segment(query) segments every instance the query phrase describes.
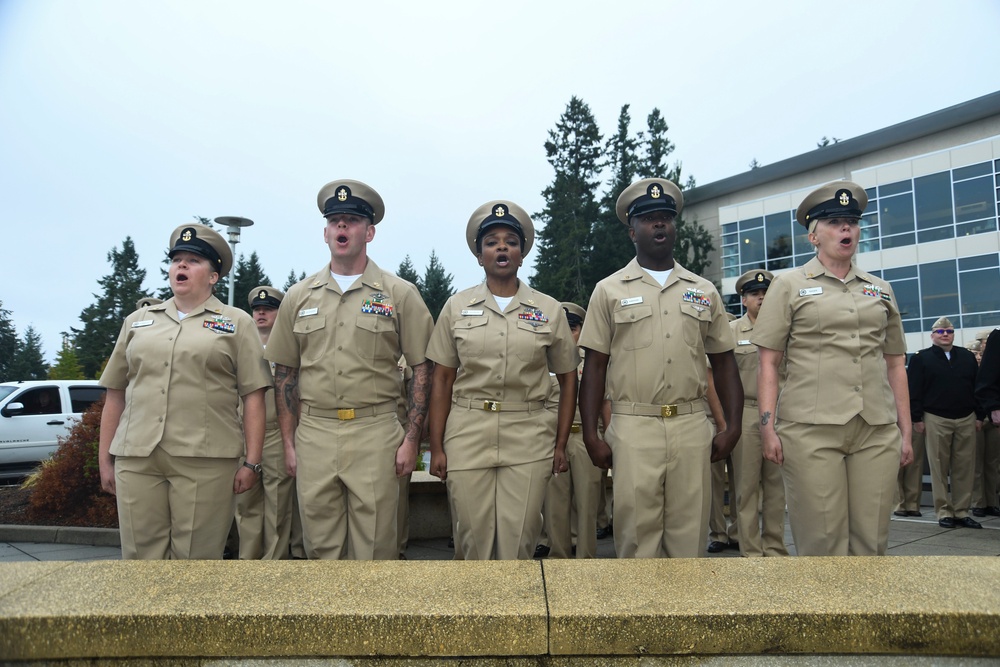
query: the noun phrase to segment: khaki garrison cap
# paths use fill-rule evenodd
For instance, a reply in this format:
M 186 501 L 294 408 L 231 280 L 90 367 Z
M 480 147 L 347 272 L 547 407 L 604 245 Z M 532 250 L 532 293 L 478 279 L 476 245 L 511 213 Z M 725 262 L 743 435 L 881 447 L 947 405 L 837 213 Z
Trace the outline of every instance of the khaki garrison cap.
M 745 273 L 737 280 L 735 288 L 738 294 L 742 295 L 755 290 L 768 289 L 773 279 L 773 274 L 768 271 L 760 269 L 755 269 Z
M 321 188 L 317 197 L 317 205 L 324 218 L 336 214 L 349 214 L 358 215 L 369 218 L 373 224 L 377 224 L 383 219 L 385 211 L 384 203 L 380 195 L 371 187 L 359 181 L 343 179 L 330 182 Z
M 629 225 L 631 217 L 657 211 L 666 211 L 678 216 L 683 208 L 683 196 L 677 185 L 667 179 L 657 178 L 651 178 L 635 182 L 625 189 L 618 198 L 616 204 L 616 215 L 623 224 Z
M 282 292 L 270 286 L 262 285 L 252 289 L 248 296 L 248 302 L 251 308 L 255 308 L 259 306 L 278 308 L 284 296 Z
M 476 255 L 480 254 L 477 247 L 482 236 L 489 228 L 499 225 L 503 225 L 511 228 L 521 237 L 523 247 L 522 256 L 527 256 L 534 242 L 535 233 L 532 220 L 526 211 L 516 204 L 507 200 L 494 200 L 478 207 L 472 214 L 467 225 L 466 235 L 469 248 Z
M 931 328 L 932 331 L 939 328 L 950 328 L 955 329 L 950 319 L 945 316 L 943 316 L 936 319 Z
M 208 226 L 196 223 L 180 225 L 175 229 L 170 238 L 170 248 L 167 255 L 172 258 L 175 253 L 182 251 L 192 252 L 208 259 L 211 263 L 213 269 L 219 273 L 220 277 L 228 275 L 233 265 L 233 257 L 231 249 L 225 239 L 217 232 Z
M 851 218 L 860 219 L 868 203 L 868 197 L 863 187 L 850 181 L 843 180 L 831 182 L 818 188 L 805 197 L 796 210 L 796 220 L 807 229 L 814 220 L 832 218 Z

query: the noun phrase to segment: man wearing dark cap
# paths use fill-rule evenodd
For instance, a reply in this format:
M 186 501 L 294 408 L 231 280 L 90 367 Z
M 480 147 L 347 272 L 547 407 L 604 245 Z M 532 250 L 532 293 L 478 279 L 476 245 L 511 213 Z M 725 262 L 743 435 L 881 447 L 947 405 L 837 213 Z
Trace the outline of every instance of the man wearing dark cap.
M 785 514 L 785 496 L 780 467 L 763 458 L 760 435 L 757 425 L 757 386 L 758 352 L 750 338 L 773 277 L 770 271 L 755 269 L 745 273 L 737 280 L 736 288 L 746 312 L 742 317 L 730 323 L 736 342 L 735 354 L 744 391 L 744 405 L 742 438 L 733 453 L 736 473 L 736 511 L 741 555 L 748 557 L 771 556 L 787 556 L 788 552 L 784 542 Z
M 983 414 L 978 410 L 975 399 L 975 387 L 978 365 L 972 352 L 954 344 L 954 327 L 948 317 L 941 317 L 934 322 L 930 334 L 932 345 L 920 351 L 911 358 L 907 371 L 910 396 L 910 408 L 914 431 L 924 433 L 926 454 L 931 472 L 935 510 L 939 525 L 945 528 L 963 527 L 978 529 L 982 526 L 969 515 L 974 481 L 976 444 L 976 432 L 981 429 Z
M 283 300 L 264 356 L 275 365 L 276 398 L 288 472 L 295 475 L 305 541 L 310 559 L 397 559 L 396 513 L 399 487 L 397 478 L 413 472 L 427 408 L 431 375 L 425 349 L 434 323 L 415 286 L 378 267 L 366 253 L 385 210 L 381 196 L 367 184 L 352 180 L 336 180 L 322 187 L 316 204 L 326 220 L 324 236 L 331 258 L 315 275 L 293 286 Z M 405 434 L 396 415 L 396 400 L 401 387 L 397 361 L 404 354 L 414 373 L 409 389 L 409 424 Z
M 733 339 L 722 301 L 713 285 L 675 263 L 673 253 L 676 236 L 675 218 L 682 210 L 683 198 L 676 184 L 658 177 L 634 182 L 619 195 L 615 209 L 636 247 L 636 259 L 596 285 L 579 343 L 586 352 L 580 399 L 584 440 L 593 463 L 604 470 L 614 465 L 615 546 L 618 557 L 700 557 L 707 538 L 711 491 L 710 462 L 724 459 L 736 445 L 741 431 L 743 394 L 733 350 Z M 714 435 L 703 409 L 707 386 L 706 352 L 710 360 L 728 428 Z M 598 420 L 604 396 L 610 397 L 612 418 L 602 439 L 597 431 Z

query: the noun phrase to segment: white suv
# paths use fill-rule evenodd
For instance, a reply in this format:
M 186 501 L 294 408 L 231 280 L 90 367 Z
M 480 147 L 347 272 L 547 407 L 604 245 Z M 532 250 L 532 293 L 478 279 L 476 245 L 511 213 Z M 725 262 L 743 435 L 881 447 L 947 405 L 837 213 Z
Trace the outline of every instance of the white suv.
M 67 435 L 69 429 L 87 407 L 104 396 L 105 390 L 96 380 L 51 380 L 43 381 L 0 382 L 0 478 L 22 476 L 36 467 L 38 463 L 52 455 L 58 447 L 57 437 Z

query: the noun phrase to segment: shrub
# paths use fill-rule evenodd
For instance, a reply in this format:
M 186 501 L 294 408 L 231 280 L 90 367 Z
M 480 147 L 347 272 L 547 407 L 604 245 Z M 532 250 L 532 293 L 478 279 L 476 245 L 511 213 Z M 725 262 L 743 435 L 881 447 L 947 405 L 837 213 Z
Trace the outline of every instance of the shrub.
M 33 483 L 28 516 L 38 524 L 53 525 L 101 527 L 118 527 L 116 497 L 101 491 L 98 458 L 99 428 L 104 399 L 93 404 L 83 413 L 79 422 L 73 425 L 68 436 L 59 438 L 59 446 L 52 459 L 44 464 Z

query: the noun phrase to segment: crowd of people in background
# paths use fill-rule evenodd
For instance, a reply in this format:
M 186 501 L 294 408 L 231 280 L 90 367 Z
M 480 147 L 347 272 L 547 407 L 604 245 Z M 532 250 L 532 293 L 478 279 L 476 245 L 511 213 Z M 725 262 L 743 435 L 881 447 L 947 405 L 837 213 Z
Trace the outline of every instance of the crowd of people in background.
M 982 528 L 973 517 L 1000 516 L 1000 338 L 986 330 L 969 350 L 954 345 L 955 328 L 946 316 L 932 324 L 931 346 L 913 355 L 908 365 L 899 308 L 891 285 L 854 264 L 867 197 L 863 187 L 837 180 L 807 194 L 796 213 L 817 255 L 805 265 L 776 276 L 762 268 L 746 272 L 735 284 L 746 314 L 730 317 L 715 286 L 673 259 L 683 192 L 667 178 L 647 178 L 631 184 L 617 198 L 616 213 L 635 248 L 635 259 L 597 284 L 586 307 L 534 291 L 518 274 L 536 236 L 530 215 L 510 199 L 489 200 L 474 210 L 465 228 L 466 242 L 484 273 L 484 281 L 451 297 L 435 323 L 414 285 L 379 267 L 367 254 L 386 209 L 379 193 L 359 180 L 337 180 L 324 185 L 317 197 L 329 262 L 285 293 L 263 284 L 246 295 L 253 317 L 214 298 L 213 287 L 232 265 L 232 253 L 222 236 L 204 224 L 181 225 L 170 235 L 170 300 L 143 300 L 124 323 L 101 382 L 108 389 L 98 450 L 102 488 L 117 497 L 124 559 L 222 559 L 231 527 L 237 526 L 239 559 L 396 559 L 406 556 L 409 480 L 425 442 L 429 448 L 429 473 L 446 483 L 456 559 L 593 558 L 598 538 L 612 535 L 619 558 L 690 557 L 732 549 L 747 557 L 788 556 L 784 535 L 786 510 L 796 555 L 885 555 L 891 516 L 920 517 L 924 457 L 931 473 L 935 517 L 942 528 Z

